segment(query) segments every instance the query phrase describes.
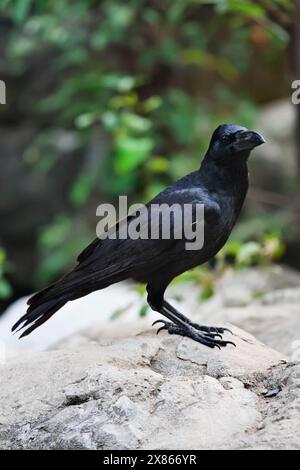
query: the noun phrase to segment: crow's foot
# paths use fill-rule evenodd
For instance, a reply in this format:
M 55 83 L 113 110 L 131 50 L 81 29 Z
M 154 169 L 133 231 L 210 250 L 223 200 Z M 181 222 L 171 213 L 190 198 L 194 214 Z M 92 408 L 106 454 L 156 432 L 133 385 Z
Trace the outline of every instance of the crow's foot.
M 162 323 L 164 325 L 158 329 L 157 334 L 163 330 L 167 330 L 169 334 L 173 334 L 191 338 L 195 341 L 212 348 L 216 347 L 220 349 L 227 346 L 229 344 L 235 346 L 234 342 L 227 341 L 223 341 L 222 339 L 221 332 L 227 331 L 227 329 L 217 328 L 203 327 L 207 330 L 199 330 L 201 329 L 188 324 L 179 326 L 174 323 L 168 322 L 164 320 L 159 319 L 153 323 L 153 326 L 158 323 Z M 204 334 L 199 333 L 199 331 L 205 331 Z M 216 336 L 220 337 L 221 339 L 215 339 Z M 199 327 L 201 325 L 196 325 Z
M 231 334 L 233 334 L 231 330 L 227 328 L 221 327 L 212 327 L 205 325 L 200 325 L 196 323 L 190 323 L 192 327 L 198 330 L 206 333 L 210 335 L 220 336 L 226 332 L 228 332 Z

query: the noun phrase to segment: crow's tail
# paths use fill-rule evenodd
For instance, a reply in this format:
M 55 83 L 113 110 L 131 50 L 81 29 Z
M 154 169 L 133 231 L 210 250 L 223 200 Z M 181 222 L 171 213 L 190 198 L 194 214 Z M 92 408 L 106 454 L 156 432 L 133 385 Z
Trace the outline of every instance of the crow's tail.
M 123 271 L 107 274 L 100 280 L 98 273 L 90 272 L 86 273 L 74 270 L 62 278 L 57 282 L 33 295 L 28 301 L 28 308 L 26 314 L 19 319 L 13 327 L 12 331 L 20 330 L 29 326 L 22 334 L 20 338 L 26 336 L 45 322 L 69 301 L 71 301 L 86 295 L 95 290 L 102 289 L 114 283 L 124 280 L 127 276 L 127 271 Z
M 31 325 L 31 326 L 24 331 L 20 337 L 21 338 L 28 335 L 34 330 L 45 322 L 66 303 L 69 299 L 69 295 L 62 295 L 62 296 L 54 298 L 44 301 L 38 299 L 34 300 L 35 296 L 29 300 L 30 305 L 27 310 L 26 314 L 19 319 L 12 328 L 12 331 L 16 331 L 19 327 L 19 330 Z

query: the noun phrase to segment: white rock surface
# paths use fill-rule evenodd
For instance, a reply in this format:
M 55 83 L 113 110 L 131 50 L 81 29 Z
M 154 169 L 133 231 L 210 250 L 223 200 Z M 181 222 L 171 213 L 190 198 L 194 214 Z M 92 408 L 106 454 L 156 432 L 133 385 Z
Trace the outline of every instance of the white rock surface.
M 55 448 L 74 449 L 248 449 L 300 448 L 300 400 L 299 396 L 300 376 L 300 278 L 298 273 L 280 268 L 231 272 L 217 282 L 217 293 L 209 302 L 199 302 L 199 291 L 195 285 L 188 283 L 179 285 L 183 301 L 171 301 L 196 322 L 219 325 L 235 324 L 243 330 L 234 327 L 234 336 L 226 335 L 226 339 L 235 340 L 237 349 L 229 346 L 221 351 L 211 350 L 188 339 L 175 337 L 162 332 L 158 337 L 148 325 L 160 315 L 151 313 L 142 319 L 137 315 L 145 300 L 128 284 L 117 285 L 70 304 L 24 342 L 10 339 L 9 327 L 25 309 L 24 301 L 14 305 L 0 321 L 0 447 L 23 449 Z M 125 306 L 129 309 L 115 321 L 110 320 L 112 313 Z M 167 291 L 171 300 L 179 292 L 177 285 Z M 270 399 L 261 394 L 270 390 Z M 253 334 L 268 347 L 254 339 Z M 291 362 L 287 364 L 285 353 Z
M 202 449 L 253 447 L 258 445 L 255 435 L 262 430 L 267 416 L 267 425 L 276 427 L 268 413 L 272 405 L 265 399 L 261 398 L 262 389 L 273 385 L 275 370 L 282 376 L 287 373 L 286 357 L 266 347 L 244 332 L 234 329 L 237 349 L 229 346 L 221 351 L 209 349 L 192 341 L 169 336 L 165 332 L 158 337 L 151 332 L 122 339 L 98 340 L 97 344 L 88 344 L 77 349 L 60 350 L 38 353 L 24 353 L 21 357 L 11 359 L 0 367 L 1 388 L 0 393 L 0 447 L 11 449 Z M 287 445 L 281 433 L 276 430 L 277 442 Z M 299 436 L 293 438 L 293 445 L 300 447 Z M 300 412 L 296 407 L 292 410 L 298 416 Z M 272 444 L 265 442 L 266 447 Z
M 142 321 L 139 317 L 139 311 L 146 301 L 146 298 L 138 294 L 133 285 L 125 282 L 91 294 L 83 298 L 67 304 L 44 325 L 29 336 L 19 341 L 17 335 L 11 335 L 11 327 L 26 311 L 26 304 L 27 298 L 21 299 L 8 308 L 6 312 L 0 317 L 0 362 L 1 360 L 1 350 L 5 349 L 7 355 L 16 354 L 20 351 L 44 351 L 65 340 L 78 342 L 80 336 L 87 329 L 96 327 L 96 336 L 116 336 L 129 333 L 128 327 L 129 323 L 134 332 L 138 332 L 148 327 L 159 315 L 149 310 L 146 317 Z M 227 271 L 226 275 L 219 279 L 216 284 L 216 294 L 208 301 L 199 303 L 200 288 L 191 283 L 180 284 L 180 288 L 176 285 L 167 289 L 167 296 L 172 302 L 176 306 L 189 316 L 193 317 L 196 321 L 211 324 L 218 322 L 230 321 L 247 330 L 242 321 L 245 315 L 239 313 L 235 315 L 235 307 L 243 307 L 252 304 L 258 295 L 266 294 L 261 298 L 274 305 L 278 300 L 272 302 L 272 295 L 283 296 L 287 288 L 290 292 L 289 297 L 295 295 L 295 289 L 300 287 L 300 274 L 289 269 L 275 266 L 266 269 L 249 269 L 242 271 Z M 111 316 L 119 309 L 125 309 L 124 313 L 115 321 L 111 321 Z M 228 316 L 227 307 L 233 307 L 233 317 Z M 180 293 L 182 301 L 173 300 Z M 250 328 L 250 332 L 257 335 L 257 329 Z M 256 306 L 252 311 L 256 316 Z M 268 343 L 266 337 L 262 339 Z M 137 323 L 132 327 L 133 322 Z
M 26 337 L 19 341 L 18 334 L 12 335 L 11 330 L 12 325 L 26 312 L 27 306 L 27 297 L 19 300 L 10 306 L 7 310 L 0 318 L 0 344 L 6 351 L 8 355 L 16 354 L 19 351 L 42 351 L 46 350 L 58 342 L 79 332 L 94 324 L 102 324 L 104 329 L 109 329 L 109 325 L 114 326 L 114 322 L 111 321 L 111 317 L 117 310 L 126 308 L 126 313 L 118 320 L 118 324 L 125 324 L 133 320 L 138 318 L 138 313 L 144 301 L 138 294 L 131 284 L 125 283 L 120 283 L 103 290 L 96 292 L 75 301 L 67 303 L 62 309 L 47 322 L 46 328 L 40 328 L 37 335 L 36 332 Z M 147 324 L 151 324 L 155 317 L 150 313 Z

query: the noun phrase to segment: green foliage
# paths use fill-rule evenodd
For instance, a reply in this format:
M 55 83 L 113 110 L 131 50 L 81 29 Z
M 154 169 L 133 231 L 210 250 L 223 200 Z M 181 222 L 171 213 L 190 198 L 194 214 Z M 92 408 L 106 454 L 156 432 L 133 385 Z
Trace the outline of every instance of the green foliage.
M 34 275 L 35 284 L 39 288 L 49 283 L 68 267 L 74 266 L 74 260 L 80 251 L 90 242 L 90 238 L 84 235 L 81 231 L 80 227 L 77 227 L 77 234 L 74 230 L 74 222 L 68 217 L 64 215 L 58 215 L 50 225 L 43 228 L 40 232 L 38 249 L 42 256 L 42 260 L 38 269 Z
M 36 170 L 46 172 L 57 164 L 56 154 L 45 145 L 54 129 L 73 129 L 84 148 L 92 141 L 95 130 L 101 129 L 108 138 L 109 145 L 99 149 L 99 165 L 76 176 L 70 189 L 69 202 L 78 210 L 88 204 L 94 192 L 107 200 L 121 193 L 127 193 L 133 200 L 146 200 L 182 175 L 198 167 L 212 129 L 221 122 L 231 121 L 250 126 L 255 118 L 256 106 L 250 95 L 238 91 L 237 83 L 249 70 L 255 57 L 278 57 L 282 48 L 286 47 L 288 38 L 284 28 L 292 2 L 288 0 L 258 2 L 235 0 L 168 0 L 164 1 L 130 0 L 124 2 L 117 0 L 69 0 L 48 2 L 44 0 L 0 0 L 0 13 L 16 23 L 5 52 L 14 65 L 14 75 L 21 75 L 30 69 L 31 59 L 39 55 L 49 57 L 48 72 L 53 81 L 46 95 L 30 104 L 30 112 L 33 117 L 51 122 L 24 155 Z M 75 250 L 82 246 L 84 237 L 70 217 L 58 217 L 40 235 L 39 248 L 43 262 L 36 276 L 40 284 L 47 282 L 68 266 Z M 240 249 L 237 264 L 247 263 L 249 259 L 261 258 L 254 244 Z M 209 285 L 203 297 L 209 297 L 213 290 Z
M 110 320 L 115 320 L 119 318 L 125 314 L 126 314 L 128 310 L 128 309 L 133 305 L 129 304 L 124 307 L 116 309 L 112 314 L 110 318 Z
M 6 300 L 10 298 L 12 294 L 12 289 L 10 284 L 5 277 L 9 269 L 9 265 L 7 261 L 6 254 L 4 249 L 0 247 L 0 300 Z
M 256 240 L 231 239 L 218 254 L 215 259 L 215 265 L 213 269 L 208 266 L 201 266 L 183 274 L 174 280 L 173 284 L 184 282 L 191 282 L 197 286 L 200 290 L 199 300 L 204 301 L 208 300 L 215 294 L 215 284 L 218 277 L 223 276 L 228 269 L 245 269 L 254 266 L 265 267 L 280 259 L 284 253 L 284 247 L 281 234 L 276 232 L 267 232 Z
M 142 318 L 145 317 L 150 309 L 149 305 L 146 303 L 144 303 L 141 307 L 139 312 L 139 316 Z
M 284 253 L 284 247 L 281 235 L 277 233 L 265 233 L 261 238 L 256 241 L 233 240 L 226 245 L 217 255 L 217 259 L 222 266 L 226 258 L 230 258 L 234 266 L 238 269 L 245 268 L 254 265 L 265 266 L 281 258 Z

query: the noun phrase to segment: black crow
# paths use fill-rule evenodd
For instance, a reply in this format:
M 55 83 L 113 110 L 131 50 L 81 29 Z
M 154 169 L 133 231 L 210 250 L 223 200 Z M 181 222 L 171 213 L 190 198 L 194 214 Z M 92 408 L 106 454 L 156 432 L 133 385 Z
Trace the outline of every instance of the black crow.
M 165 289 L 175 277 L 190 269 L 202 264 L 214 257 L 225 244 L 239 216 L 248 188 L 248 172 L 247 163 L 251 150 L 265 142 L 261 135 L 238 125 L 221 125 L 214 132 L 207 152 L 199 169 L 181 179 L 160 193 L 146 205 L 148 209 L 163 204 L 168 206 L 188 204 L 193 207 L 204 205 L 204 245 L 196 250 L 187 250 L 185 237 L 178 238 L 174 234 L 169 239 L 155 238 L 122 239 L 118 238 L 95 239 L 78 257 L 78 263 L 74 269 L 57 282 L 31 297 L 28 302 L 29 306 L 25 315 L 13 326 L 12 330 L 27 328 L 20 337 L 26 336 L 47 320 L 66 303 L 125 279 L 132 279 L 138 282 L 147 284 L 148 302 L 152 309 L 164 315 L 169 321 L 159 320 L 153 323 L 162 322 L 163 326 L 158 331 L 165 328 L 169 333 L 189 337 L 196 341 L 212 348 L 225 346 L 231 342 L 222 340 L 222 335 L 227 329 L 194 324 L 164 299 Z M 136 219 L 136 214 L 128 216 L 126 223 Z M 114 229 L 117 234 L 121 231 L 122 221 Z M 153 215 L 149 210 L 146 219 L 151 222 Z M 170 225 L 176 222 L 175 211 Z M 161 224 L 162 220 L 155 222 Z

